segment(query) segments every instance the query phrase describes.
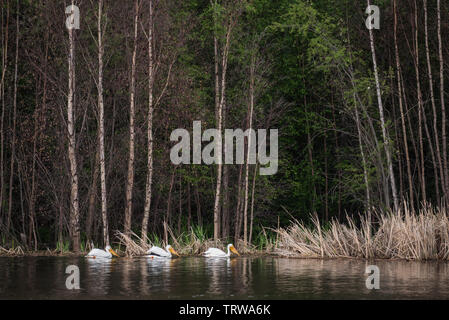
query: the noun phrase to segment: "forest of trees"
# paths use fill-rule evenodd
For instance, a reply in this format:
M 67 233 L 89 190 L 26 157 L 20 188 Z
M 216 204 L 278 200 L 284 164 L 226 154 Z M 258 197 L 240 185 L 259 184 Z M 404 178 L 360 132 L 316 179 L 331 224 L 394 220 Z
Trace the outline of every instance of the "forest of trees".
M 449 2 L 439 0 L 95 0 L 1 0 L 0 167 L 0 246 L 8 247 L 14 242 L 34 251 L 68 242 L 76 253 L 86 241 L 104 244 L 111 242 L 115 230 L 138 235 L 146 240 L 148 234 L 164 235 L 164 221 L 177 235 L 194 227 L 202 227 L 210 238 L 252 242 L 264 227 L 286 226 L 292 218 L 307 220 L 315 211 L 323 222 L 378 210 L 399 210 L 405 206 L 417 209 L 425 203 L 443 207 L 449 200 L 448 126 L 446 104 L 449 63 Z M 195 120 L 201 120 L 203 128 L 279 129 L 279 169 L 275 175 L 259 175 L 258 164 L 174 165 L 170 160 L 170 133 L 179 127 L 191 131 Z M 365 24 L 369 4 L 380 7 L 380 28 L 369 30 Z M 80 28 L 67 28 L 66 20 L 76 16 L 65 10 L 70 4 L 79 7 Z

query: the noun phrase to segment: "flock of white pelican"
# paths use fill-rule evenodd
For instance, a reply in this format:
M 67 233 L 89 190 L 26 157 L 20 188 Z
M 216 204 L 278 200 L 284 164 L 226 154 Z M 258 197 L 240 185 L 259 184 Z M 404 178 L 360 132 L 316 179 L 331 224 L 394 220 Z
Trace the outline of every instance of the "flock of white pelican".
M 170 245 L 165 246 L 165 250 L 159 247 L 155 246 L 151 247 L 147 252 L 146 257 L 155 258 L 166 258 L 170 259 L 173 255 L 180 256 Z M 227 253 L 220 249 L 216 248 L 210 248 L 205 252 L 203 254 L 204 257 L 209 258 L 227 258 L 231 256 L 231 252 L 237 255 L 240 255 L 236 249 L 232 244 L 228 244 L 227 249 Z M 119 255 L 108 245 L 104 250 L 95 248 L 90 251 L 86 256 L 87 258 L 96 259 L 111 259 L 113 255 L 119 257 Z

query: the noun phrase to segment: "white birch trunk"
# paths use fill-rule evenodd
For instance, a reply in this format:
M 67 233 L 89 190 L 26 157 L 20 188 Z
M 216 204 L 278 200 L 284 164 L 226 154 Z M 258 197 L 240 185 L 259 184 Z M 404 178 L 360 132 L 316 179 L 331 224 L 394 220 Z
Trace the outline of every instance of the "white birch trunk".
M 103 57 L 104 51 L 103 38 L 102 23 L 101 25 L 103 0 L 99 0 L 98 15 L 98 61 L 99 65 L 98 82 L 98 96 L 99 118 L 99 142 L 100 164 L 100 174 L 101 196 L 101 207 L 103 227 L 103 240 L 105 246 L 109 245 L 109 236 L 107 212 L 107 195 L 106 184 L 105 161 L 105 151 L 104 138 L 105 134 L 104 123 L 104 112 L 103 89 Z
M 76 157 L 76 143 L 75 132 L 74 101 L 75 75 L 74 62 L 74 29 L 69 29 L 69 62 L 68 60 L 69 66 L 68 71 L 69 81 L 68 85 L 69 91 L 68 96 L 67 119 L 68 150 L 68 155 L 70 164 L 71 192 L 70 200 L 71 204 L 70 209 L 70 226 L 73 250 L 77 253 L 80 249 L 79 211 L 78 184 L 77 162 Z
M 149 24 L 148 45 L 149 64 L 148 67 L 149 72 L 148 89 L 149 87 L 147 130 L 148 147 L 147 152 L 147 176 L 145 196 L 144 215 L 142 226 L 141 238 L 145 244 L 147 241 L 147 233 L 148 223 L 151 205 L 152 188 L 153 166 L 153 133 L 152 129 L 153 123 L 153 95 L 154 73 L 153 50 L 153 1 L 149 0 L 150 12 Z
M 371 52 L 372 52 L 373 67 L 374 71 L 376 86 L 376 91 L 377 95 L 379 112 L 380 116 L 382 133 L 385 151 L 387 159 L 387 163 L 392 191 L 394 204 L 394 209 L 396 213 L 400 205 L 399 204 L 396 186 L 391 154 L 389 137 L 387 132 L 384 115 L 381 93 L 379 77 L 378 73 L 374 41 L 373 30 L 370 28 L 369 32 Z M 368 6 L 370 6 L 370 0 L 367 0 Z
M 134 171 L 135 149 L 135 88 L 136 58 L 137 44 L 138 24 L 138 8 L 139 10 L 138 0 L 135 0 L 134 32 L 134 46 L 132 58 L 132 70 L 131 74 L 130 97 L 130 125 L 129 148 L 128 173 L 127 177 L 126 194 L 125 222 L 125 234 L 130 235 L 131 231 L 132 202 L 132 196 L 134 181 Z

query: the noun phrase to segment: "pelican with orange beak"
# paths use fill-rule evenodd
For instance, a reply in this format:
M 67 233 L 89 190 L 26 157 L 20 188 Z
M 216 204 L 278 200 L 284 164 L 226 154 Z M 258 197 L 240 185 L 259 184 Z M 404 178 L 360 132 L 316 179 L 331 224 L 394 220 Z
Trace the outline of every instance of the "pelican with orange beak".
M 109 245 L 107 246 L 106 246 L 105 250 L 95 248 L 90 251 L 86 256 L 88 258 L 97 259 L 95 258 L 111 259 L 112 257 L 112 255 L 119 257 L 119 256 Z
M 172 255 L 180 256 L 179 255 L 171 246 L 172 245 L 167 245 L 165 249 L 167 250 L 165 250 L 159 247 L 155 246 L 154 246 L 147 251 L 147 257 L 152 257 L 152 258 L 156 257 L 167 258 L 172 258 Z
M 227 249 L 227 253 L 217 248 L 209 248 L 203 255 L 206 257 L 219 258 L 223 258 L 230 257 L 231 253 L 231 252 L 237 254 L 239 257 L 240 255 L 236 249 L 233 245 L 234 244 L 228 244 Z

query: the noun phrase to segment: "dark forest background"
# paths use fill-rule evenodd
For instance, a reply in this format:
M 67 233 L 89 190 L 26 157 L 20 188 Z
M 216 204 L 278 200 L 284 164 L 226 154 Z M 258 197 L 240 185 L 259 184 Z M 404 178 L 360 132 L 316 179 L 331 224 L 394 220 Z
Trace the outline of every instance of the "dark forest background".
M 68 16 L 64 10 L 72 1 L 33 0 L 1 0 L 1 29 L 0 200 L 0 245 L 7 247 L 18 243 L 34 249 L 56 246 L 71 240 L 75 251 L 88 240 L 102 244 L 117 230 L 142 236 L 145 207 L 149 202 L 148 234 L 164 237 L 164 221 L 176 235 L 198 227 L 209 237 L 256 242 L 264 227 L 286 226 L 292 218 L 307 220 L 315 211 L 323 223 L 376 210 L 399 210 L 405 206 L 418 209 L 424 202 L 443 207 L 449 198 L 449 178 L 445 100 L 449 65 L 449 2 L 437 0 L 377 0 L 370 3 L 380 7 L 380 30 L 372 29 L 373 41 L 365 24 L 368 1 L 338 0 L 191 0 L 187 1 L 167 0 L 79 0 L 72 2 L 80 8 L 80 30 L 72 30 L 72 42 L 65 23 Z M 193 120 L 201 120 L 204 128 L 248 128 L 279 129 L 279 171 L 273 176 L 260 176 L 256 165 L 174 165 L 170 162 L 171 132 L 180 127 L 191 131 Z M 68 106 L 69 89 L 73 89 L 73 137 L 69 131 Z M 135 157 L 130 166 L 130 139 L 131 117 L 135 134 Z M 101 135 L 104 140 L 104 189 L 101 185 Z M 71 137 L 75 142 L 73 155 L 68 152 Z M 100 51 L 103 65 L 102 80 L 99 76 Z M 153 143 L 148 149 L 149 125 Z M 77 194 L 72 193 L 76 174 Z M 219 176 L 220 192 L 217 200 L 217 180 Z M 100 121 L 104 122 L 104 132 L 99 131 Z M 72 167 L 72 157 L 76 157 L 76 168 Z M 104 112 L 100 112 L 100 93 Z M 70 58 L 71 44 L 75 55 Z M 71 76 L 75 85 L 69 87 Z M 374 69 L 373 48 L 376 56 Z

